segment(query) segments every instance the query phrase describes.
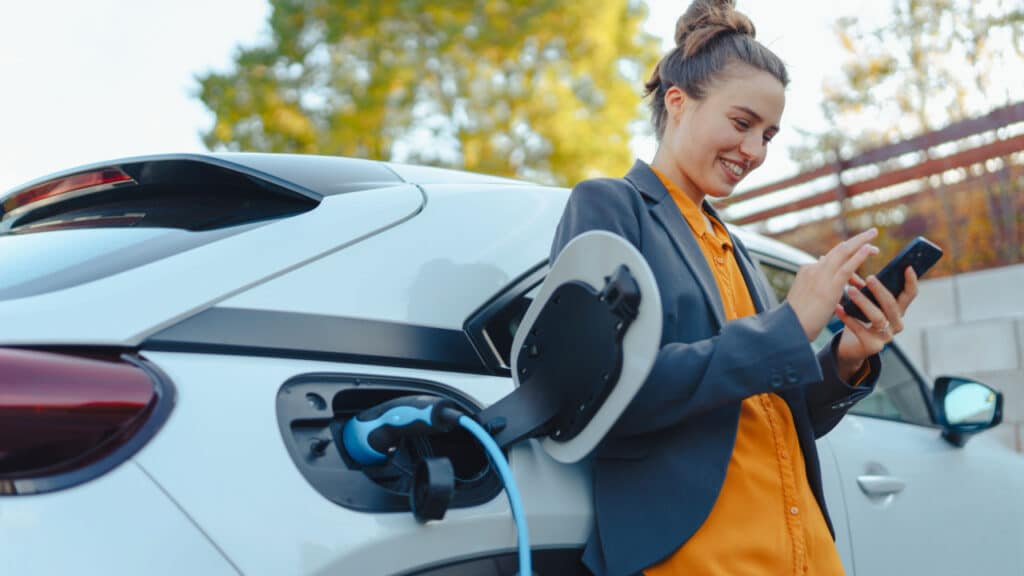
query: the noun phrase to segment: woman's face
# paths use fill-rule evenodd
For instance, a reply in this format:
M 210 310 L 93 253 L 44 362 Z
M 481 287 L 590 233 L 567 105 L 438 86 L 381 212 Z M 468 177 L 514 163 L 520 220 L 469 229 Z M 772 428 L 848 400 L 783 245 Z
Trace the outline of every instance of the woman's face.
M 686 189 L 697 194 L 720 198 L 729 196 L 740 181 L 763 163 L 766 157 L 768 144 L 778 131 L 785 103 L 784 88 L 781 82 L 769 73 L 741 64 L 733 64 L 715 81 L 709 84 L 704 99 L 699 101 L 689 98 L 678 88 L 672 87 L 666 95 L 667 120 L 661 146 L 667 146 Z

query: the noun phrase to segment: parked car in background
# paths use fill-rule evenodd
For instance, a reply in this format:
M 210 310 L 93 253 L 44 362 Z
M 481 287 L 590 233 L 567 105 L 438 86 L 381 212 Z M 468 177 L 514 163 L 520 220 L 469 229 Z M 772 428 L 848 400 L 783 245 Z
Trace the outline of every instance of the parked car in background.
M 513 180 L 440 169 L 344 158 L 258 154 L 188 154 L 114 160 L 47 176 L 0 197 L 0 574 L 336 574 L 495 575 L 515 573 L 515 530 L 497 478 L 475 440 L 464 434 L 407 442 L 389 466 L 361 469 L 337 449 L 339 428 L 357 412 L 390 398 L 422 392 L 446 396 L 470 411 L 486 406 L 512 391 L 511 345 L 518 323 L 547 272 L 548 250 L 569 191 Z M 893 344 L 882 353 L 883 373 L 876 390 L 818 443 L 825 490 L 844 566 L 849 574 L 1024 574 L 1024 461 L 987 435 L 969 436 L 999 423 L 1001 395 L 977 382 L 939 378 L 933 387 Z M 535 570 L 541 574 L 584 574 L 578 560 L 592 523 L 588 463 L 562 466 L 529 440 L 508 453 L 529 518 Z M 444 520 L 420 525 L 408 511 L 409 468 L 426 455 L 449 456 L 457 474 L 454 500 Z M 781 299 L 808 254 L 748 231 L 736 229 Z

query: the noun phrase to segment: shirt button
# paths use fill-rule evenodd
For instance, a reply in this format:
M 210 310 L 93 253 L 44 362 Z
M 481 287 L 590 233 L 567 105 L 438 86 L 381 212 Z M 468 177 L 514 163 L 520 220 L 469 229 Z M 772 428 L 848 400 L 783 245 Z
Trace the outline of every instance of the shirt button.
M 720 265 L 724 264 L 725 261 L 724 258 L 719 256 L 720 257 L 715 257 L 715 262 Z
M 790 512 L 792 515 L 796 515 L 799 513 L 799 509 L 795 506 L 794 506 L 790 508 Z

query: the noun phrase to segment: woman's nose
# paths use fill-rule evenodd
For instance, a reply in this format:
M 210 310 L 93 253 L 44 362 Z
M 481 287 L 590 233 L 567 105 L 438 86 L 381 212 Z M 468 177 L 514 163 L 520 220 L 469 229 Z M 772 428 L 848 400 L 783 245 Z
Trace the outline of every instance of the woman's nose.
M 740 143 L 739 151 L 750 163 L 754 167 L 760 165 L 764 159 L 767 151 L 762 135 L 751 133 L 744 138 Z

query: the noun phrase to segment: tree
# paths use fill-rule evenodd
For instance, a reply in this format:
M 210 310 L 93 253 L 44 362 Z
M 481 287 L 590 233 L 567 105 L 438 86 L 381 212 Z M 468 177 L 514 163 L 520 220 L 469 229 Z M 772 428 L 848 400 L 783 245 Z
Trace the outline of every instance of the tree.
M 434 164 L 563 184 L 600 174 L 619 174 L 628 170 L 630 130 L 640 114 L 639 95 L 643 81 L 658 59 L 658 41 L 641 30 L 647 6 L 639 0 L 518 1 L 514 0 L 386 0 L 362 3 L 353 0 L 273 0 L 267 43 L 237 50 L 234 71 L 200 75 L 200 99 L 217 117 L 203 141 L 212 149 L 317 153 Z
M 916 136 L 1019 100 L 1024 84 L 1024 6 L 1017 0 L 892 0 L 892 16 L 883 26 L 867 27 L 856 17 L 840 18 L 836 24 L 837 38 L 848 56 L 842 67 L 842 75 L 825 81 L 822 110 L 827 122 L 826 130 L 804 133 L 804 142 L 790 149 L 791 157 L 806 170 L 850 158 L 868 149 Z M 940 176 L 922 180 L 918 198 L 903 199 L 905 223 L 929 221 L 928 235 L 958 256 L 946 259 L 952 273 L 1020 261 L 1019 224 L 1013 210 L 1021 189 L 1015 184 L 1011 158 L 1002 158 L 1003 183 L 989 186 L 978 180 L 954 195 L 948 191 Z M 850 222 L 859 222 L 862 226 L 877 225 L 887 217 L 884 205 L 868 205 L 859 210 L 841 201 L 839 228 L 848 231 Z M 916 159 L 894 158 L 877 167 L 884 170 L 929 158 L 936 151 L 923 149 Z M 912 226 L 888 226 L 899 242 L 909 239 L 898 237 Z M 965 182 L 980 175 L 962 168 L 958 173 Z M 978 145 L 976 137 L 952 146 L 966 148 Z
M 914 136 L 965 118 L 975 116 L 1020 98 L 1020 77 L 1024 70 L 1024 9 L 1019 0 L 892 0 L 892 17 L 883 25 L 869 29 L 856 17 L 841 17 L 835 25 L 837 37 L 848 57 L 843 64 L 841 76 L 824 81 L 822 111 L 828 123 L 827 130 L 804 133 L 804 142 L 790 150 L 792 158 L 806 168 L 835 160 L 837 154 L 846 159 L 865 149 Z

